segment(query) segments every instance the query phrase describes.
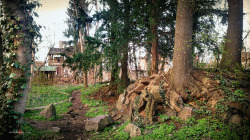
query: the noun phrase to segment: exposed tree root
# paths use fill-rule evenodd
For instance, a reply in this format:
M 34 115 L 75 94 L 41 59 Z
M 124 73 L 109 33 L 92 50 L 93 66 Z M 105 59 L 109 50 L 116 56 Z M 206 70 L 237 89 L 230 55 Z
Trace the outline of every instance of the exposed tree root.
M 190 74 L 190 80 L 186 82 L 187 83 L 180 85 L 179 83 L 178 87 L 168 81 L 166 82 L 170 83 L 167 85 L 171 85 L 167 88 L 167 91 L 166 98 L 169 98 L 170 102 L 170 107 L 174 109 L 176 112 L 180 112 L 182 110 L 184 101 L 190 101 L 194 99 L 197 99 L 203 101 L 208 101 L 209 99 L 216 100 L 218 100 L 213 98 L 214 96 L 218 97 L 218 95 L 214 95 L 214 87 L 217 87 L 219 83 L 219 82 L 208 77 L 207 77 L 203 71 L 194 71 L 194 72 Z
M 167 115 L 167 116 L 171 115 L 176 116 L 180 115 L 185 109 L 184 105 L 188 104 L 199 110 L 199 106 L 193 101 L 198 100 L 202 102 L 207 102 L 206 105 L 210 111 L 215 110 L 215 106 L 217 102 L 224 98 L 224 92 L 221 88 L 219 80 L 214 80 L 215 78 L 214 74 L 212 74 L 202 71 L 196 70 L 198 71 L 194 71 L 189 75 L 190 77 L 186 83 L 182 84 L 174 85 L 170 78 L 170 72 L 163 74 L 158 74 L 135 81 L 134 84 L 129 85 L 129 86 L 123 94 L 120 94 L 116 107 L 121 113 L 125 111 L 129 112 L 129 116 L 124 118 L 129 118 L 132 122 L 136 122 L 142 120 L 144 124 L 151 123 L 157 120 L 157 116 L 154 114 L 160 112 Z

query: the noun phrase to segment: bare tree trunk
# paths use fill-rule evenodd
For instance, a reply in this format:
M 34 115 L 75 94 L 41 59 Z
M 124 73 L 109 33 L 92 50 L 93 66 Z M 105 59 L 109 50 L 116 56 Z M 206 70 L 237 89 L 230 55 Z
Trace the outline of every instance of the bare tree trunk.
M 177 12 L 176 22 L 175 39 L 174 47 L 173 62 L 173 67 L 171 75 L 171 82 L 174 86 L 179 94 L 185 99 L 187 99 L 187 94 L 185 91 L 184 87 L 187 86 L 188 82 L 190 81 L 191 73 L 193 69 L 192 62 L 192 41 L 191 43 L 192 37 L 193 17 L 192 10 L 192 6 L 191 4 L 192 0 L 180 0 L 178 1 Z
M 88 79 L 87 71 L 84 71 L 84 87 L 87 88 L 88 86 L 88 80 L 87 77 Z M 84 48 L 83 48 L 85 45 L 85 37 L 83 32 L 82 37 L 80 40 L 81 43 L 82 41 L 81 52 L 82 54 L 84 52 Z M 80 29 L 80 31 L 81 31 L 81 30 Z M 81 35 L 81 32 L 80 33 Z
M 99 76 L 100 74 L 99 78 L 99 82 L 103 82 L 103 69 L 102 62 L 100 63 L 99 72 Z M 101 59 L 101 61 L 102 61 L 102 60 Z
M 18 88 L 17 93 L 18 95 L 22 95 L 16 103 L 15 101 L 14 107 L 14 111 L 24 114 L 26 106 L 26 102 L 28 94 L 29 88 L 30 76 L 30 71 L 32 56 L 32 42 L 33 38 L 30 34 L 28 29 L 27 28 L 29 24 L 29 20 L 27 18 L 25 11 L 24 6 L 20 6 L 26 3 L 26 0 L 15 1 L 13 0 L 2 0 L 2 3 L 4 7 L 8 7 L 10 11 L 12 11 L 15 16 L 19 19 L 22 28 L 20 29 L 16 32 L 17 34 L 15 38 L 14 39 L 14 43 L 17 47 L 16 54 L 17 52 L 17 60 L 22 66 L 26 67 L 26 70 L 24 71 L 20 69 L 13 68 L 13 73 L 16 75 L 15 78 L 18 81 L 19 78 L 23 78 L 26 82 L 22 85 L 18 86 L 21 87 L 21 86 L 24 88 Z M 20 36 L 25 36 L 25 39 Z M 22 118 L 23 117 L 18 118 L 21 120 Z M 9 14 L 9 12 L 5 14 Z
M 130 5 L 129 0 L 124 0 L 125 11 L 124 12 L 125 15 L 123 16 L 125 17 L 124 22 L 124 33 L 126 37 L 125 36 L 126 40 L 126 41 L 123 46 L 123 58 L 121 63 L 122 67 L 122 72 L 121 76 L 122 84 L 121 84 L 123 88 L 125 88 L 129 85 L 130 79 L 128 77 L 128 52 L 129 48 L 128 45 L 129 39 L 128 41 L 130 26 Z
M 80 27 L 78 27 L 79 29 L 79 35 L 80 49 L 80 50 L 82 54 L 84 52 L 85 40 L 84 32 L 83 34 L 82 31 Z M 87 75 L 87 71 L 83 71 L 84 86 L 86 89 L 88 87 L 88 83 L 86 82 L 88 82 L 87 78 L 88 76 Z M 78 19 L 78 11 L 76 7 L 75 6 L 76 12 L 76 16 Z
M 95 66 L 94 70 L 95 68 L 94 73 L 94 84 L 96 84 L 97 72 L 97 65 L 95 65 Z M 98 14 L 99 9 L 98 11 L 98 2 L 99 1 L 95 0 L 96 11 Z M 99 27 L 99 21 L 97 21 L 96 26 L 95 32 L 96 30 L 97 32 L 97 30 Z
M 151 59 L 150 55 L 148 51 L 146 51 L 145 59 L 146 71 L 147 76 L 150 76 L 151 74 L 151 63 L 150 59 Z
M 151 26 L 151 32 L 153 36 L 153 41 L 151 42 L 152 46 L 151 50 L 152 58 L 151 70 L 151 74 L 155 74 L 158 73 L 158 63 L 159 59 L 158 52 L 158 38 L 157 27 L 158 29 L 157 24 L 156 17 L 157 15 L 155 10 L 157 10 L 153 8 L 151 15 L 153 19 L 153 24 Z M 152 0 L 152 4 L 154 4 L 156 0 Z
M 160 64 L 162 64 L 160 70 L 161 73 L 165 72 L 164 71 L 164 67 L 166 63 L 164 58 L 162 61 L 164 61 Z
M 96 72 L 97 74 L 97 66 L 95 64 L 94 71 L 94 84 L 95 86 L 97 81 L 96 80 L 97 76 Z
M 152 46 L 151 50 L 152 58 L 151 70 L 151 74 L 155 74 L 158 73 L 158 63 L 159 59 L 158 54 L 158 43 L 157 26 L 155 25 L 153 25 L 152 30 L 152 32 L 154 36 L 154 40 L 152 42 Z
M 223 53 L 222 59 L 220 64 L 220 68 L 226 70 L 233 72 L 237 69 L 241 69 L 241 59 L 242 41 L 243 21 L 243 0 L 229 0 L 228 2 L 229 6 L 228 25 L 226 41 L 225 46 Z
M 98 2 L 99 1 L 95 0 L 96 11 L 98 14 L 99 9 L 98 11 Z M 99 21 L 97 21 L 96 27 L 96 31 L 99 27 Z
M 116 38 L 115 31 L 116 33 L 115 29 L 115 25 L 117 21 L 117 16 L 116 18 L 117 11 L 117 7 L 115 7 L 119 4 L 117 0 L 107 0 L 107 2 L 110 8 L 112 17 L 111 18 L 111 37 L 110 44 L 113 45 Z M 110 81 L 111 85 L 117 84 L 115 82 L 118 77 L 118 59 L 112 59 L 111 61 L 112 66 L 110 67 L 112 67 L 111 74 L 111 79 Z M 117 48 L 113 47 L 112 46 L 112 51 L 111 49 L 112 55 L 117 55 Z

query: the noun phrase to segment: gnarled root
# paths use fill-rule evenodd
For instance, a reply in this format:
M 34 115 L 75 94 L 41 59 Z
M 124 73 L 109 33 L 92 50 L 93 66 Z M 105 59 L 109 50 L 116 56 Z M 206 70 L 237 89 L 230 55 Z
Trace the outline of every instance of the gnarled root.
M 173 83 L 169 83 L 170 86 L 167 91 L 166 98 L 169 98 L 169 103 L 170 107 L 176 111 L 176 112 L 180 112 L 182 110 L 184 101 L 189 101 L 195 98 L 197 99 L 201 99 L 202 101 L 206 101 L 214 95 L 210 94 L 209 88 L 212 88 L 218 84 L 216 81 L 209 78 L 205 76 L 204 72 L 200 71 L 194 71 L 194 72 L 190 74 L 190 79 L 188 82 L 176 85 Z

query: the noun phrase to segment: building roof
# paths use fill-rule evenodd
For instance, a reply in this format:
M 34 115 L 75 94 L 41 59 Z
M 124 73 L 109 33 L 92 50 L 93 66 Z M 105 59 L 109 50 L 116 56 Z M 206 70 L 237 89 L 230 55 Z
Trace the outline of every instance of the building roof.
M 56 66 L 42 66 L 39 71 L 45 71 L 43 72 L 48 71 L 56 71 Z M 34 71 L 37 71 L 39 67 L 34 67 Z
M 51 48 L 49 52 L 49 55 L 60 55 L 62 53 L 67 53 L 71 52 L 72 53 L 74 49 L 72 48 L 74 47 L 68 47 L 64 48 Z
M 49 55 L 56 55 L 64 52 L 64 48 L 51 48 L 49 52 Z

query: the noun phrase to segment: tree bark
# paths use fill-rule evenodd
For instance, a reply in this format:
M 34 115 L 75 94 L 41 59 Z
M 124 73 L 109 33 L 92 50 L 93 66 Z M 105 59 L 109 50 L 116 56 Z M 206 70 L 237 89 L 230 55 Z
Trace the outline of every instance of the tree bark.
M 84 77 L 84 87 L 87 88 L 88 88 L 88 81 L 87 77 L 88 79 L 87 72 L 88 71 L 84 71 L 83 75 Z
M 158 73 L 158 59 L 159 61 L 158 52 L 158 38 L 157 27 L 158 29 L 157 24 L 156 17 L 157 15 L 155 10 L 157 9 L 153 8 L 151 15 L 153 19 L 153 24 L 151 26 L 151 32 L 153 36 L 153 39 L 151 43 L 152 45 L 151 51 L 152 57 L 151 71 L 151 75 L 154 74 Z M 152 4 L 154 4 L 156 0 L 152 0 Z
M 82 34 L 82 31 L 78 23 L 78 27 L 79 31 L 78 30 L 79 35 L 80 49 L 81 53 L 85 52 L 84 51 L 85 41 L 85 36 L 83 32 Z M 87 75 L 87 71 L 83 71 L 83 73 L 84 87 L 87 88 L 88 87 L 88 83 L 86 82 L 88 82 L 87 78 L 88 76 Z M 78 12 L 77 7 L 75 7 L 76 13 L 76 17 L 79 18 L 78 16 Z
M 1 73 L 1 69 L 3 64 L 3 49 L 2 36 L 2 30 L 0 26 L 0 71 Z M 1 80 L 1 76 L 0 78 Z
M 116 18 L 117 10 L 117 5 L 119 5 L 117 0 L 107 0 L 107 2 L 110 8 L 111 14 L 111 37 L 110 44 L 111 44 L 112 48 L 111 47 L 112 56 L 115 57 L 116 54 L 117 56 L 117 48 L 114 47 L 116 46 L 112 46 L 113 45 L 115 44 L 113 43 L 116 38 L 115 33 L 116 32 L 115 29 L 115 24 L 117 21 L 117 16 Z M 114 85 L 117 77 L 118 77 L 118 60 L 117 58 L 112 58 L 111 62 L 112 66 L 110 67 L 112 67 L 111 74 L 111 79 L 110 81 L 111 85 Z
M 192 0 L 180 0 L 178 1 L 177 12 L 176 22 L 175 39 L 174 49 L 173 60 L 173 67 L 171 75 L 171 81 L 172 85 L 176 88 L 177 92 L 181 94 L 182 97 L 186 99 L 187 97 L 187 93 L 185 92 L 184 87 L 187 86 L 189 81 L 190 81 L 191 73 L 193 69 L 192 62 L 192 33 L 193 21 L 192 6 L 191 4 Z
M 226 41 L 225 46 L 223 53 L 222 59 L 220 64 L 220 68 L 226 70 L 233 72 L 237 69 L 241 69 L 241 59 L 242 41 L 243 21 L 243 0 L 229 0 L 228 2 L 229 6 L 228 25 Z
M 122 68 L 122 72 L 121 77 L 122 82 L 121 84 L 123 88 L 126 88 L 128 86 L 130 81 L 128 77 L 128 49 L 129 51 L 128 45 L 129 39 L 128 41 L 130 26 L 130 5 L 129 0 L 124 0 L 124 5 L 125 9 L 124 14 L 124 34 L 126 38 L 126 40 L 123 46 L 123 58 L 121 64 Z
M 152 33 L 154 37 L 154 38 L 151 44 L 152 44 L 151 52 L 152 56 L 151 72 L 151 76 L 153 74 L 157 74 L 158 72 L 158 63 L 159 59 L 158 52 L 158 40 L 157 29 L 157 25 L 152 25 Z
M 0 26 L 0 72 L 2 75 L 2 71 L 3 59 L 3 47 L 2 34 L 2 29 Z M 0 87 L 2 87 L 2 76 L 0 76 Z M 0 94 L 2 92 L 2 88 L 0 88 Z
M 28 29 L 27 28 L 29 24 L 29 19 L 28 21 L 25 11 L 27 10 L 22 5 L 26 3 L 26 0 L 19 0 L 18 2 L 14 0 L 2 0 L 2 3 L 4 7 L 8 7 L 9 10 L 13 12 L 13 16 L 14 15 L 20 19 L 18 23 L 20 23 L 22 28 L 17 31 L 17 35 L 14 39 L 14 45 L 17 46 L 16 55 L 17 53 L 17 61 L 21 63 L 19 64 L 23 66 L 27 69 L 24 71 L 20 69 L 13 68 L 13 72 L 16 76 L 15 75 L 15 79 L 24 78 L 26 82 L 24 86 L 26 88 L 19 88 L 17 92 L 18 95 L 22 95 L 16 103 L 15 101 L 14 107 L 14 111 L 24 114 L 26 106 L 26 102 L 28 94 L 29 89 L 30 75 L 30 71 L 32 56 L 32 42 L 33 38 L 30 34 Z M 21 33 L 22 35 L 26 38 L 21 37 Z M 10 14 L 8 13 L 10 12 L 6 13 L 4 14 Z M 22 118 L 21 116 L 20 121 Z M 22 43 L 19 42 L 24 42 Z

